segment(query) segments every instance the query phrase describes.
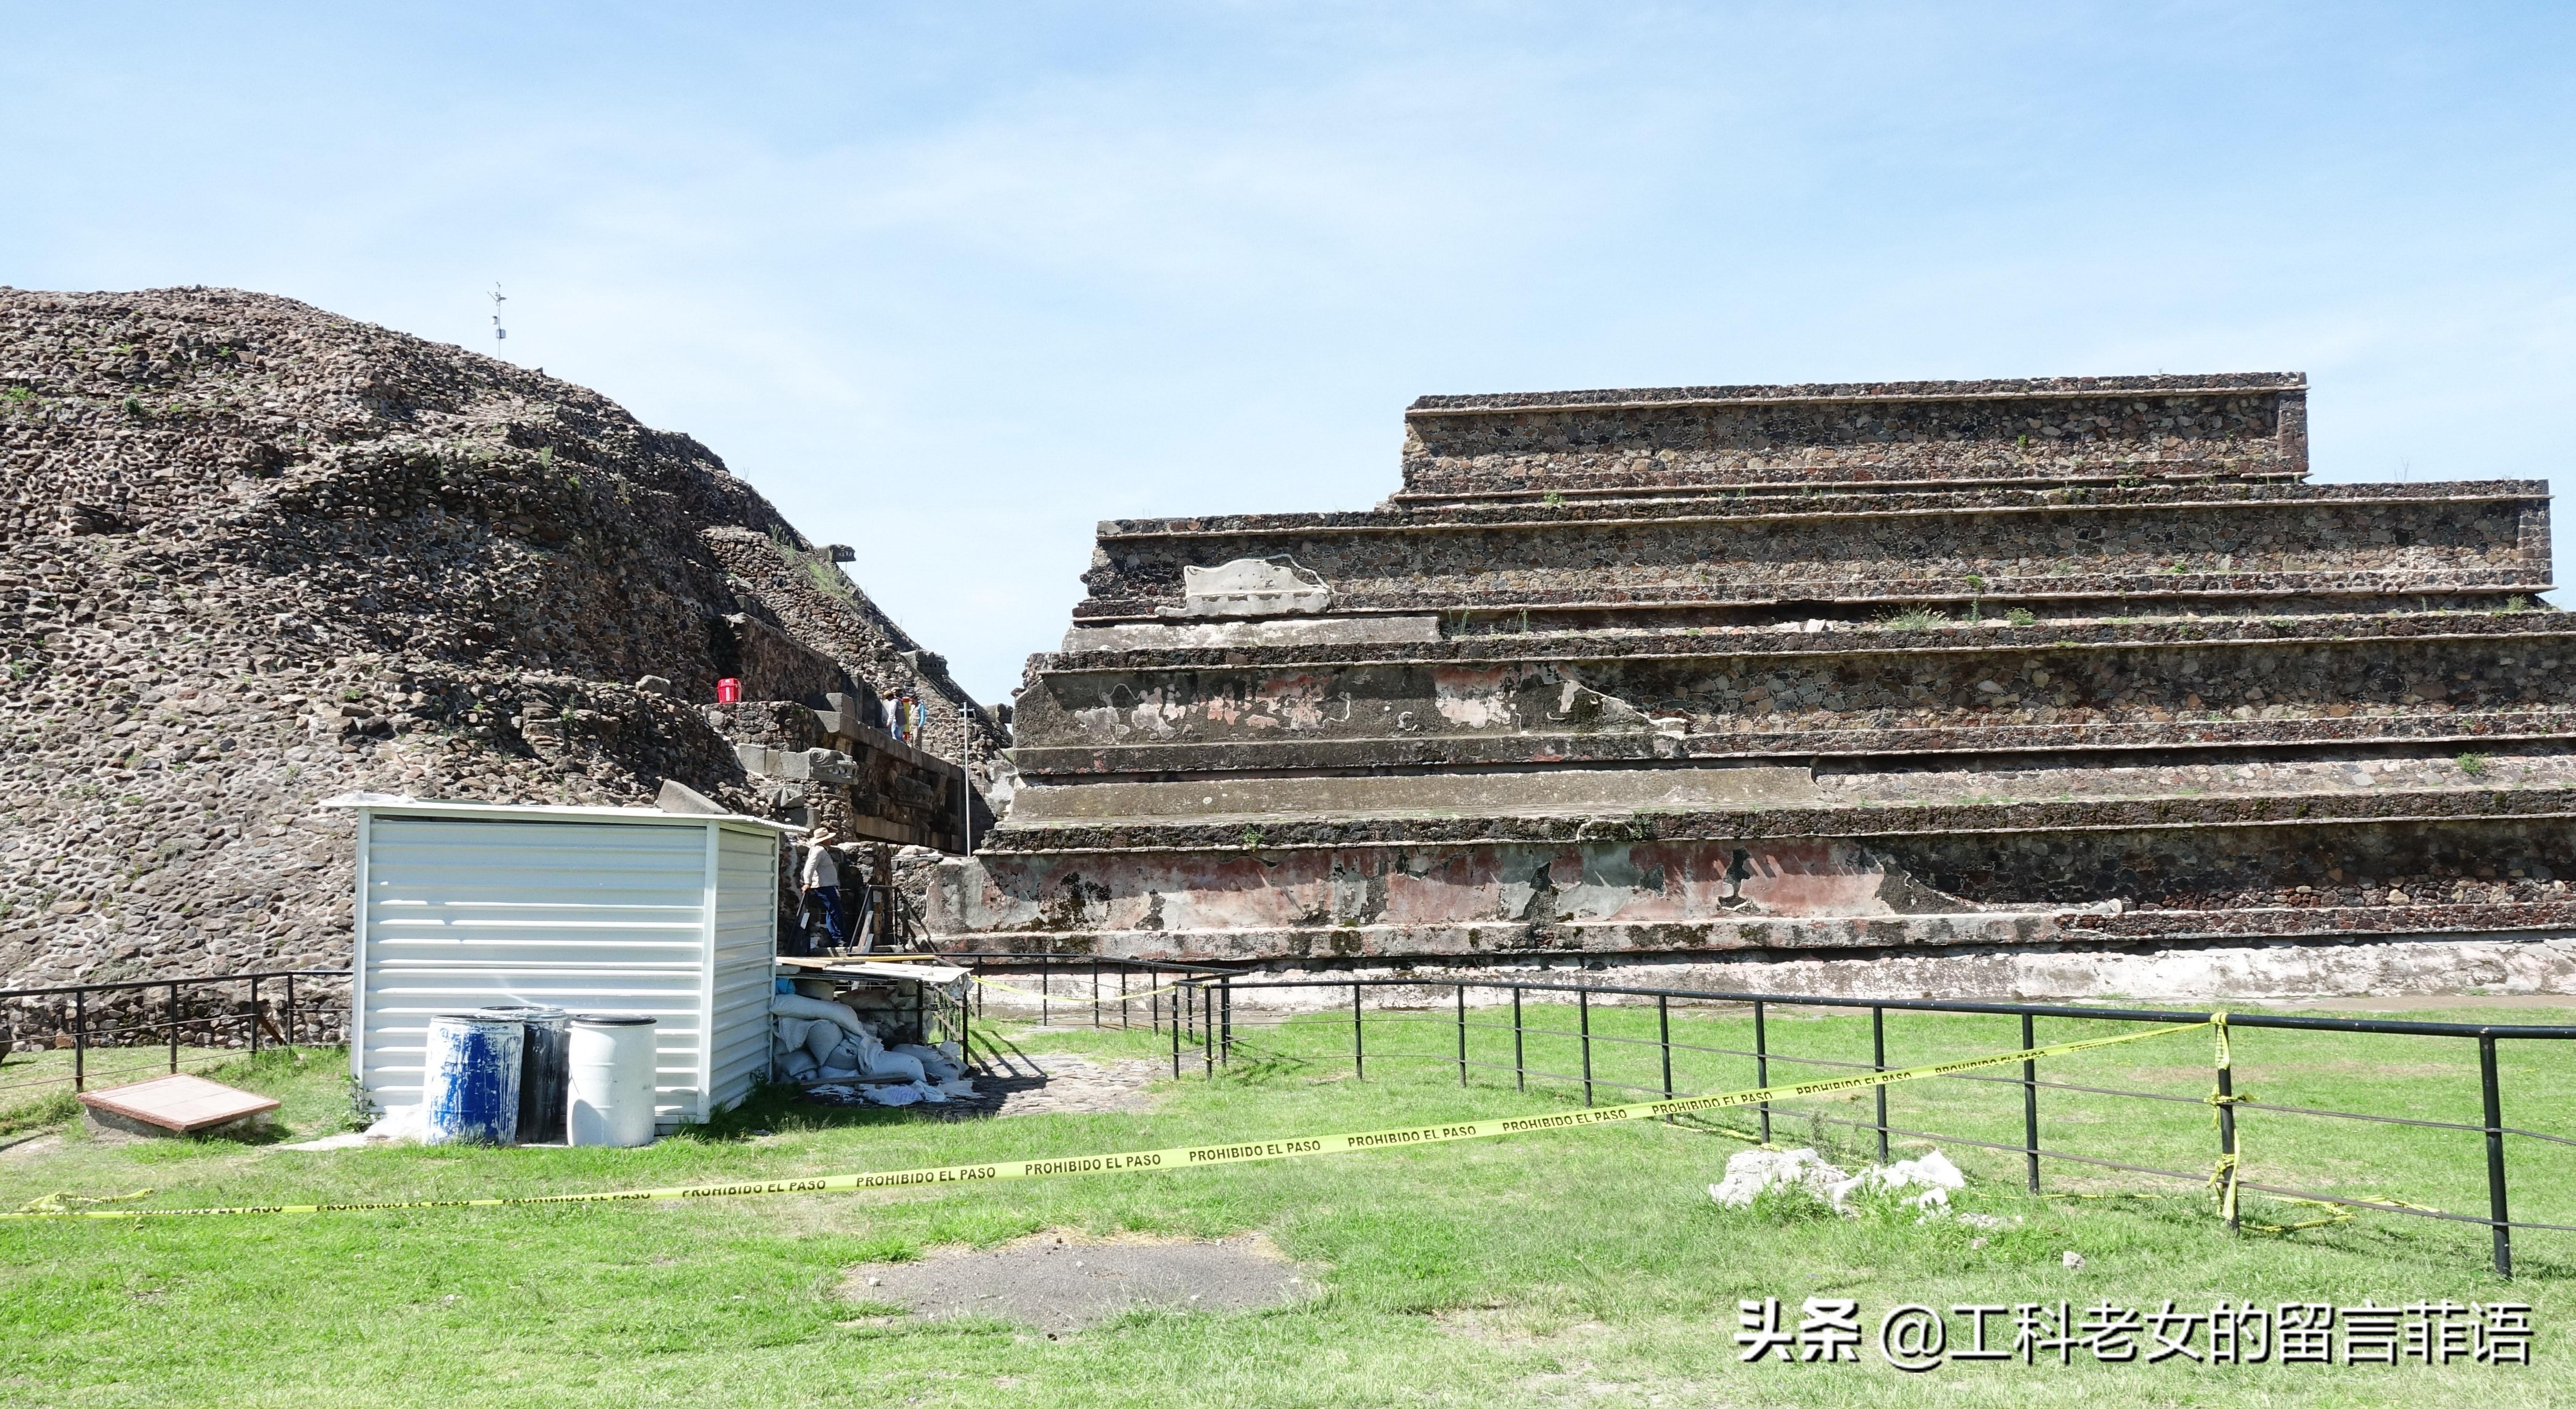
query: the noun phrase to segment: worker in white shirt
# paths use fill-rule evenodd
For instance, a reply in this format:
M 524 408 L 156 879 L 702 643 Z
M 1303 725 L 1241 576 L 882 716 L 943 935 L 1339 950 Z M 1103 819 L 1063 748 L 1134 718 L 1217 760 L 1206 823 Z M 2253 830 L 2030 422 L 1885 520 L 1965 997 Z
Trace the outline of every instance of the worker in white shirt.
M 801 880 L 803 894 L 820 901 L 830 947 L 837 950 L 848 947 L 846 924 L 841 910 L 839 868 L 832 849 L 838 838 L 828 831 L 817 831 L 808 838 L 808 849 Z

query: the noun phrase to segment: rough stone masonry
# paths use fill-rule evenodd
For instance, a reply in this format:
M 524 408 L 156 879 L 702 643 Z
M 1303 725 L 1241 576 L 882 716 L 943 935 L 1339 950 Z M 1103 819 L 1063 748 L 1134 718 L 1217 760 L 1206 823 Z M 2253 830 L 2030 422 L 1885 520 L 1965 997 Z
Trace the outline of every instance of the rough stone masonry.
M 1017 806 L 974 861 L 945 864 L 930 907 L 950 943 L 1304 969 L 1623 965 L 1778 991 L 2202 994 L 2576 987 L 2576 766 L 2568 755 L 2576 632 L 2538 597 L 2552 585 L 2544 483 L 2309 484 L 2303 378 L 2268 374 L 1640 390 L 1423 398 L 1406 412 L 1402 489 L 1374 511 L 1105 522 L 1064 649 L 1032 659 L 1016 708 Z
M 527 369 L 257 294 L 205 289 L 67 295 L 0 289 L 0 818 L 0 987 L 347 964 L 351 824 L 315 803 L 349 789 L 468 799 L 649 805 L 671 781 L 736 810 L 836 823 L 846 835 L 955 845 L 960 729 L 981 769 L 1005 738 L 998 724 L 761 497 L 688 436 L 650 430 L 599 395 Z M 902 694 L 924 702 L 934 755 L 885 737 L 877 700 Z M 717 706 L 715 680 L 742 679 L 743 703 Z M 44 1040 L 19 1013 L 18 1041 Z

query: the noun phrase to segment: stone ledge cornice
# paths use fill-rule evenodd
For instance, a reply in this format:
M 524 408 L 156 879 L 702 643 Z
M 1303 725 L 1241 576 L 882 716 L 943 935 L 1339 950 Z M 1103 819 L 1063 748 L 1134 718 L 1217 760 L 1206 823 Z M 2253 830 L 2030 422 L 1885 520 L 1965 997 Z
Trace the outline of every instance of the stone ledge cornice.
M 2482 480 L 2410 484 L 2242 484 L 2223 487 L 2204 484 L 2066 488 L 1983 488 L 1947 494 L 1902 489 L 1855 493 L 1850 485 L 1817 486 L 1816 492 L 1773 492 L 1730 500 L 1720 493 L 1675 500 L 1613 500 L 1594 503 L 1526 504 L 1109 520 L 1098 522 L 1095 535 L 1103 543 L 1183 540 L 1208 537 L 1389 535 L 1483 531 L 1556 532 L 1637 526 L 1667 527 L 1700 523 L 1732 526 L 1833 520 L 2160 511 L 2176 512 L 2413 504 L 2547 503 L 2551 493 L 2546 480 Z
M 2559 643 L 2576 637 L 2576 616 L 2548 609 L 2496 613 L 2454 612 L 2390 615 L 1992 625 L 1953 623 L 1913 630 L 1860 626 L 1810 633 L 1791 627 L 1725 630 L 1693 635 L 1678 632 L 1461 636 L 1430 642 L 1371 645 L 1196 647 L 1161 650 L 1038 654 L 1030 662 L 1039 676 L 1174 671 L 1210 672 L 1356 668 L 1408 664 L 1576 664 L 1629 660 L 1823 659 L 1896 655 L 1905 657 L 2143 650 L 2310 647 L 2340 649 L 2374 644 L 2454 641 Z
M 1681 841 L 1847 839 L 2031 835 L 2196 829 L 2435 825 L 2493 822 L 2565 824 L 2576 820 L 2576 789 L 2465 788 L 2342 794 L 2160 798 L 2087 801 L 1888 805 L 1875 807 L 1755 807 L 1592 816 L 1451 817 L 1320 821 L 1276 818 L 1218 823 L 1113 822 L 1021 828 L 1006 823 L 988 836 L 981 850 L 994 854 L 1033 855 L 1160 852 L 1223 855 L 1295 850 L 1375 849 L 1423 846 L 1629 844 Z
M 2306 391 L 2309 385 L 2303 372 L 1912 381 L 1864 383 L 1698 386 L 1465 395 L 1423 395 L 1407 406 L 1409 417 L 1678 408 L 1700 406 L 1907 401 L 1953 401 L 2229 395 L 2254 396 Z

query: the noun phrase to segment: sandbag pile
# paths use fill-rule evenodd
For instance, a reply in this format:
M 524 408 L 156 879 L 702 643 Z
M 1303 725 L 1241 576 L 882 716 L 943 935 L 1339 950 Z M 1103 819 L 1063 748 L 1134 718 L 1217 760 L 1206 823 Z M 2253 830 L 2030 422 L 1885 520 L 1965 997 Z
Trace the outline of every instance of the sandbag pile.
M 771 1000 L 774 1067 L 779 1078 L 796 1082 L 830 1081 L 862 1083 L 858 1093 L 880 1104 L 902 1105 L 974 1095 L 973 1085 L 965 1077 L 962 1047 L 951 1041 L 932 1047 L 916 1043 L 885 1044 L 879 1033 L 846 1004 L 791 994 L 777 994 Z

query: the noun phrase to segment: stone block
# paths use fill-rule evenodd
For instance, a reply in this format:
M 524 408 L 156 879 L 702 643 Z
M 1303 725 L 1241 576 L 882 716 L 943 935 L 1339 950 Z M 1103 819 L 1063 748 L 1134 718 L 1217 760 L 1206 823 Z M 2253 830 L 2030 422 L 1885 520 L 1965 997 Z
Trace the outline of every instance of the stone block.
M 791 756 L 790 777 L 801 777 L 811 781 L 847 786 L 859 781 L 860 773 L 857 764 L 849 755 L 833 749 L 813 749 Z
M 665 778 L 660 785 L 656 799 L 656 807 L 663 812 L 696 815 L 726 815 L 729 809 L 700 793 L 675 780 Z

